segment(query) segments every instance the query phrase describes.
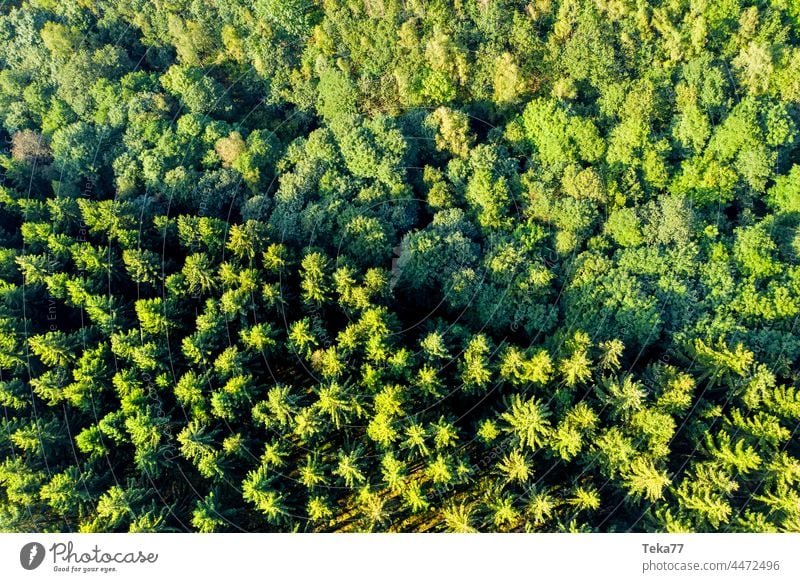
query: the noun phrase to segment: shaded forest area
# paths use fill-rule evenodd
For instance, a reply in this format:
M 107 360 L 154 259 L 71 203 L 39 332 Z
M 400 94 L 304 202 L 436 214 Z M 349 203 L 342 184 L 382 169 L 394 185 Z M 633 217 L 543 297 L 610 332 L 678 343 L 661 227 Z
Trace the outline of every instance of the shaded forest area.
M 800 3 L 790 0 L 321 0 L 152 0 L 23 0 L 0 5 L 0 143 L 0 531 L 749 531 L 800 531 L 800 329 Z

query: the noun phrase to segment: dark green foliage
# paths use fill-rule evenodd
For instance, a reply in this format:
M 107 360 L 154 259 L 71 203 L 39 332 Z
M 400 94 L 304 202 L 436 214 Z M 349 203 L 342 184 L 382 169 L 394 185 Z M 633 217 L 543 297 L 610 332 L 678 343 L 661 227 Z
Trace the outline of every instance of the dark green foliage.
M 0 531 L 800 531 L 800 337 L 800 14 L 796 2 L 406 1 L 135 2 L 23 0 L 0 7 L 0 424 Z

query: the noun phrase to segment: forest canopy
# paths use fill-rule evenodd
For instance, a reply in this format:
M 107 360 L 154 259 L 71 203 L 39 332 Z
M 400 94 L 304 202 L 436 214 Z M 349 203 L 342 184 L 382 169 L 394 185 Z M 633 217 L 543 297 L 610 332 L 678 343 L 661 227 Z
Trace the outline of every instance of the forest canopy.
M 256 531 L 799 532 L 800 508 L 800 3 L 789 0 L 225 0 L 16 0 L 0 7 L 0 531 L 47 532 Z

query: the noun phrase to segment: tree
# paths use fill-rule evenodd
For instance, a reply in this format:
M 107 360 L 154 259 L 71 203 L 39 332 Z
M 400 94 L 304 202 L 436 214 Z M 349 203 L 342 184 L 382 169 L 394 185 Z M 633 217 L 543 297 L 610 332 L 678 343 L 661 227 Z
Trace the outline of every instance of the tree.
M 652 462 L 642 457 L 638 457 L 630 464 L 627 475 L 624 476 L 628 490 L 634 496 L 641 496 L 651 502 L 655 502 L 663 497 L 663 490 L 671 483 L 665 471 L 660 471 L 654 466 Z
M 195 66 L 179 65 L 172 65 L 160 79 L 161 83 L 166 90 L 180 99 L 190 112 L 199 113 L 224 112 L 230 105 L 226 92 L 221 84 L 212 77 L 205 74 L 201 68 Z
M 256 507 L 266 518 L 269 523 L 280 524 L 289 517 L 288 508 L 285 503 L 285 497 L 274 489 L 274 477 L 269 477 L 266 467 L 262 466 L 249 473 L 243 484 L 243 496 L 245 500 L 253 503 Z
M 769 79 L 773 70 L 771 47 L 753 42 L 740 52 L 738 56 L 733 60 L 733 64 L 743 85 L 747 88 L 750 93 L 757 95 L 763 93 L 768 89 L 769 83 Z
M 203 498 L 197 500 L 192 516 L 192 524 L 196 531 L 203 533 L 211 533 L 222 530 L 229 523 L 229 519 L 226 517 L 225 513 L 221 513 L 213 490 Z
M 593 122 L 572 115 L 553 100 L 538 98 L 528 104 L 523 114 L 522 121 L 526 136 L 534 147 L 541 164 L 546 167 L 578 161 L 592 162 L 598 160 L 603 153 L 604 145 Z
M 327 297 L 327 286 L 326 279 L 327 261 L 321 253 L 315 252 L 305 256 L 301 264 L 302 270 L 302 280 L 301 284 L 304 300 L 310 303 L 323 304 Z
M 442 106 L 433 111 L 426 120 L 426 124 L 435 131 L 435 138 L 436 149 L 464 159 L 468 158 L 471 149 L 474 143 L 474 136 L 470 133 L 469 120 L 468 116 L 462 112 Z
M 768 200 L 774 207 L 783 212 L 796 212 L 800 211 L 800 204 L 796 195 L 793 194 L 800 188 L 800 166 L 794 164 L 788 174 L 776 177 L 775 184 L 770 189 L 768 193 Z
M 44 334 L 33 336 L 28 339 L 28 345 L 33 353 L 39 357 L 44 364 L 51 367 L 56 366 L 62 366 L 67 364 L 75 359 L 73 343 L 73 339 L 63 332 L 55 331 L 49 331 Z
M 359 467 L 359 450 L 353 450 L 348 452 L 340 451 L 338 455 L 338 466 L 333 470 L 333 474 L 339 476 L 347 488 L 353 489 L 357 484 L 363 483 L 366 479 Z
M 550 411 L 533 397 L 525 400 L 518 394 L 513 394 L 506 405 L 507 411 L 500 414 L 500 418 L 505 424 L 504 430 L 512 435 L 519 444 L 534 451 L 545 443 L 545 439 L 550 433 L 550 424 L 547 419 Z
M 504 475 L 509 482 L 514 482 L 525 483 L 532 475 L 532 471 L 529 460 L 521 453 L 517 450 L 515 450 L 505 456 L 498 465 L 498 468 Z
M 52 157 L 49 141 L 46 137 L 30 130 L 24 130 L 15 133 L 12 138 L 11 156 L 16 160 L 28 164 L 47 163 Z
M 491 348 L 485 335 L 479 334 L 472 338 L 464 351 L 461 377 L 464 383 L 464 390 L 470 392 L 485 392 L 491 379 L 491 374 L 488 357 L 491 352 Z
M 287 2 L 278 2 L 274 0 L 259 0 L 255 6 L 255 11 L 258 16 L 276 24 L 292 36 L 304 36 L 308 34 L 311 28 L 319 17 L 318 9 L 308 5 L 298 0 L 291 0 Z
M 451 503 L 450 505 L 443 509 L 442 513 L 447 530 L 454 533 L 477 533 L 478 530 L 471 525 L 472 517 L 472 508 L 462 504 Z
M 495 66 L 495 72 L 493 80 L 494 98 L 495 103 L 506 104 L 514 102 L 526 89 L 521 72 L 511 53 L 504 52 L 497 58 Z

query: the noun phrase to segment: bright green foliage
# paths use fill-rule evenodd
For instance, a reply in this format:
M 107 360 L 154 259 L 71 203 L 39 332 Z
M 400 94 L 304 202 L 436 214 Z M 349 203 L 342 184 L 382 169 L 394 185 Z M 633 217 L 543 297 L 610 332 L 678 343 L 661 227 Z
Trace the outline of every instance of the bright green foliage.
M 171 2 L 17 0 L 0 8 L 0 501 L 0 532 L 260 531 L 800 531 L 800 338 L 800 11 L 796 2 L 545 0 Z

